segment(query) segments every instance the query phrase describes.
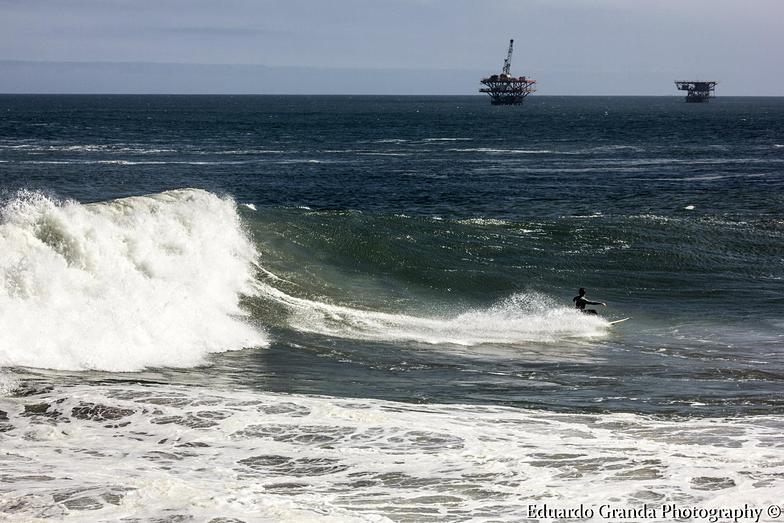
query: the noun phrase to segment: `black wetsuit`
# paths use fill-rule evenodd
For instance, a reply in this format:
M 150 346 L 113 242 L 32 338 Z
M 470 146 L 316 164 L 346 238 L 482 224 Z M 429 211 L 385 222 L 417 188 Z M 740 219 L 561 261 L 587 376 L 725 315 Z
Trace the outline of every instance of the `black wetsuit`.
M 586 305 L 601 305 L 603 302 L 595 302 L 587 300 L 584 296 L 575 296 L 573 300 L 577 309 L 584 313 L 589 314 L 598 314 L 597 311 L 591 309 L 585 310 Z

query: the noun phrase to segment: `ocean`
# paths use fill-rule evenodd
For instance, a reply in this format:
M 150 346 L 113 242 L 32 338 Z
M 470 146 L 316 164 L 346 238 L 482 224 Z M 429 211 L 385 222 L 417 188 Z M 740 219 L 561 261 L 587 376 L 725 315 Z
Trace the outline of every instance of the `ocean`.
M 761 521 L 775 521 L 784 482 L 784 99 L 719 97 L 706 104 L 686 104 L 681 97 L 530 97 L 521 107 L 495 107 L 485 97 L 259 96 L 0 96 L 0 521 L 470 521 L 575 520 L 552 510 L 632 510 L 651 507 L 656 520 L 669 520 L 663 509 L 705 511 L 748 507 L 764 510 Z M 571 301 L 581 286 L 593 302 L 600 315 L 579 314 Z

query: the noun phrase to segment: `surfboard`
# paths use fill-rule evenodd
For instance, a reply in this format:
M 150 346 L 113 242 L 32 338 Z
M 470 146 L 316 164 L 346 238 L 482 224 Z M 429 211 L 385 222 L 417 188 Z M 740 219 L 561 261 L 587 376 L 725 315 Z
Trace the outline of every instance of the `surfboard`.
M 619 323 L 624 322 L 632 318 L 629 317 L 627 317 L 625 318 L 609 322 L 610 325 L 614 325 Z

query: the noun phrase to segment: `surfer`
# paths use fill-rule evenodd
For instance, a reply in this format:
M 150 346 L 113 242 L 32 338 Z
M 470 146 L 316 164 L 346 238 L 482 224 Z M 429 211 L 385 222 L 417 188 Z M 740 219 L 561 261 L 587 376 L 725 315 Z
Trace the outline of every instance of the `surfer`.
M 579 309 L 582 313 L 589 314 L 597 315 L 599 313 L 595 310 L 591 309 L 585 309 L 586 305 L 600 305 L 606 307 L 606 303 L 602 302 L 598 302 L 590 301 L 585 298 L 586 291 L 583 287 L 578 290 L 578 296 L 574 297 L 573 300 L 577 309 Z

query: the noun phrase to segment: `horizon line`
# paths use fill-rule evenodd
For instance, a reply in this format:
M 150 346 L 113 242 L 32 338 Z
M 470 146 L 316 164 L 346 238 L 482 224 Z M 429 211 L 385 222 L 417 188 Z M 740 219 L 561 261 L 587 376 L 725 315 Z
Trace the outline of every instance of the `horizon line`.
M 299 97 L 362 97 L 369 98 L 374 97 L 397 98 L 406 97 L 411 98 L 415 97 L 424 98 L 486 98 L 486 94 L 429 94 L 425 93 L 417 94 L 379 94 L 357 93 L 234 93 L 230 92 L 222 93 L 194 93 L 160 92 L 141 93 L 135 92 L 42 92 L 0 92 L 0 96 L 183 96 L 276 96 Z M 669 95 L 638 94 L 543 94 L 532 96 L 532 98 L 670 98 L 685 99 L 685 95 L 678 93 Z M 717 95 L 710 98 L 714 100 L 722 98 L 784 98 L 784 95 Z

